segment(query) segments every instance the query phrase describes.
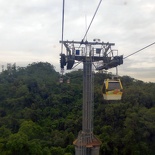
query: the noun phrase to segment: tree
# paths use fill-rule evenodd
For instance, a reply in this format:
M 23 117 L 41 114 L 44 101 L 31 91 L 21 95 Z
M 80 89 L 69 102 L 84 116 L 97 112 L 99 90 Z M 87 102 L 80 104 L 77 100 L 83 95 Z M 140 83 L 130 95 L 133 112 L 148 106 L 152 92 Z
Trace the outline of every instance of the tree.
M 19 132 L 21 132 L 25 134 L 25 136 L 26 134 L 29 140 L 34 139 L 40 139 L 42 136 L 42 128 L 38 125 L 32 121 L 24 121 L 21 125 L 19 129 Z
M 22 155 L 27 155 L 28 151 L 28 139 L 27 135 L 21 132 L 17 133 L 10 135 L 8 140 L 7 145 L 8 150 L 10 150 L 12 155 L 19 155 L 24 154 Z

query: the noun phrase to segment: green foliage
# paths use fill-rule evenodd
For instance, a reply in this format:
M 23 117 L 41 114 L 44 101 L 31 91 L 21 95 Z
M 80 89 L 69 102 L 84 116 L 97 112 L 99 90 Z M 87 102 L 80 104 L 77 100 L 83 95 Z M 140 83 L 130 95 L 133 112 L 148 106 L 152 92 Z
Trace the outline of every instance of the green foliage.
M 0 154 L 5 155 L 68 155 L 74 155 L 75 151 L 73 143 L 82 127 L 82 83 L 82 70 L 75 71 L 68 73 L 63 77 L 65 82 L 70 77 L 71 84 L 59 83 L 59 75 L 51 64 L 39 62 L 37 63 L 33 63 L 24 68 L 20 67 L 11 71 L 13 72 L 3 71 L 0 75 Z M 95 84 L 94 93 L 94 132 L 102 142 L 100 150 L 100 154 L 113 155 L 155 155 L 155 98 L 154 94 L 155 90 L 155 83 L 146 83 L 139 81 L 127 76 L 121 77 L 123 85 L 123 100 L 107 104 L 102 97 L 101 90 L 104 78 L 108 78 L 108 74 L 98 73 L 94 73 Z
M 74 155 L 75 153 L 74 146 L 72 145 L 68 145 L 65 150 L 66 153 L 64 154 L 69 155 Z
M 64 155 L 64 149 L 60 147 L 51 147 L 51 155 Z
M 35 155 L 42 155 L 43 154 L 42 147 L 41 147 L 40 140 L 35 139 L 31 140 L 28 142 L 28 149 L 29 149 L 29 151 L 28 154 L 34 155 L 35 154 Z M 46 150 L 44 149 L 44 154 Z M 48 150 L 47 150 L 48 151 Z M 47 152 L 48 153 L 48 152 Z
M 17 133 L 10 135 L 10 136 L 6 145 L 7 145 L 8 150 L 10 150 L 12 154 L 18 154 L 16 155 L 20 154 L 19 155 L 23 153 L 26 155 L 27 153 L 28 138 L 26 134 L 25 136 L 25 134 L 20 132 L 21 133 Z
M 43 136 L 42 132 L 42 128 L 38 125 L 32 121 L 24 121 L 21 125 L 19 129 L 19 132 L 21 132 L 25 134 L 26 136 L 27 134 L 28 139 L 37 139 L 42 137 Z

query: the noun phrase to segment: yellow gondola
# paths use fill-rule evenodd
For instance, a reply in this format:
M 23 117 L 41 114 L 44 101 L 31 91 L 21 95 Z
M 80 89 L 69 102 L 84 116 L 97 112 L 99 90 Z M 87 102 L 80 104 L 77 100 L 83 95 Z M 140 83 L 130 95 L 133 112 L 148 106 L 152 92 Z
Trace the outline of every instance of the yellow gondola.
M 104 81 L 102 91 L 104 100 L 121 100 L 123 92 L 122 91 L 123 89 L 120 79 L 107 79 L 105 80 Z

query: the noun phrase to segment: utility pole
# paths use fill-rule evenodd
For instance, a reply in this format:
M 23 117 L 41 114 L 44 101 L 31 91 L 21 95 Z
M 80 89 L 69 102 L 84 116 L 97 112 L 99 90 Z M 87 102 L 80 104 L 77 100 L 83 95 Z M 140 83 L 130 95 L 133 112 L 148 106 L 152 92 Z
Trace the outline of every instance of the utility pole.
M 74 64 L 82 62 L 83 64 L 83 96 L 82 117 L 82 131 L 80 131 L 77 138 L 73 143 L 75 146 L 75 155 L 99 155 L 99 151 L 101 143 L 101 141 L 95 136 L 93 132 L 94 106 L 94 76 L 93 67 L 95 62 L 97 62 L 101 61 L 101 65 L 95 68 L 99 70 L 102 69 L 108 69 L 120 65 L 122 56 L 120 56 L 114 57 L 112 51 L 110 50 L 112 46 L 116 44 L 112 43 L 106 43 L 98 41 L 91 42 L 85 41 L 86 42 L 70 41 L 60 41 L 60 43 L 63 43 L 66 48 L 66 56 L 65 54 L 61 54 L 60 65 L 61 63 L 61 68 L 64 69 L 64 66 L 67 66 L 67 69 L 72 69 L 74 65 Z M 78 45 L 77 47 L 75 46 Z

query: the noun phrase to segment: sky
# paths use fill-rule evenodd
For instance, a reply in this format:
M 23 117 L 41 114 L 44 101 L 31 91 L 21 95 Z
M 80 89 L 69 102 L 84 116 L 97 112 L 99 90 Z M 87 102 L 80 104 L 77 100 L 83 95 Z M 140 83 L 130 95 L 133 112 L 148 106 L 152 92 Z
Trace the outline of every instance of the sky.
M 61 38 L 62 10 L 62 0 L 0 0 L 0 69 L 3 64 L 6 69 L 7 63 L 16 63 L 16 65 L 22 67 L 35 62 L 48 62 L 55 66 L 56 71 L 60 70 L 59 64 L 61 48 L 61 44 L 59 42 Z M 155 0 L 102 0 L 101 5 L 92 24 L 87 36 L 87 41 L 93 41 L 94 38 L 97 38 L 104 42 L 110 42 L 115 43 L 114 49 L 118 50 L 119 55 L 127 56 L 132 53 L 154 42 L 155 42 Z M 64 40 L 70 40 L 81 41 L 92 18 L 99 2 L 99 0 L 65 0 L 65 17 Z M 146 82 L 155 82 L 155 45 L 154 45 L 134 55 L 124 59 L 124 64 L 118 67 L 119 75 L 122 76 L 126 75 Z M 109 72 L 116 72 L 113 70 L 109 70 Z

